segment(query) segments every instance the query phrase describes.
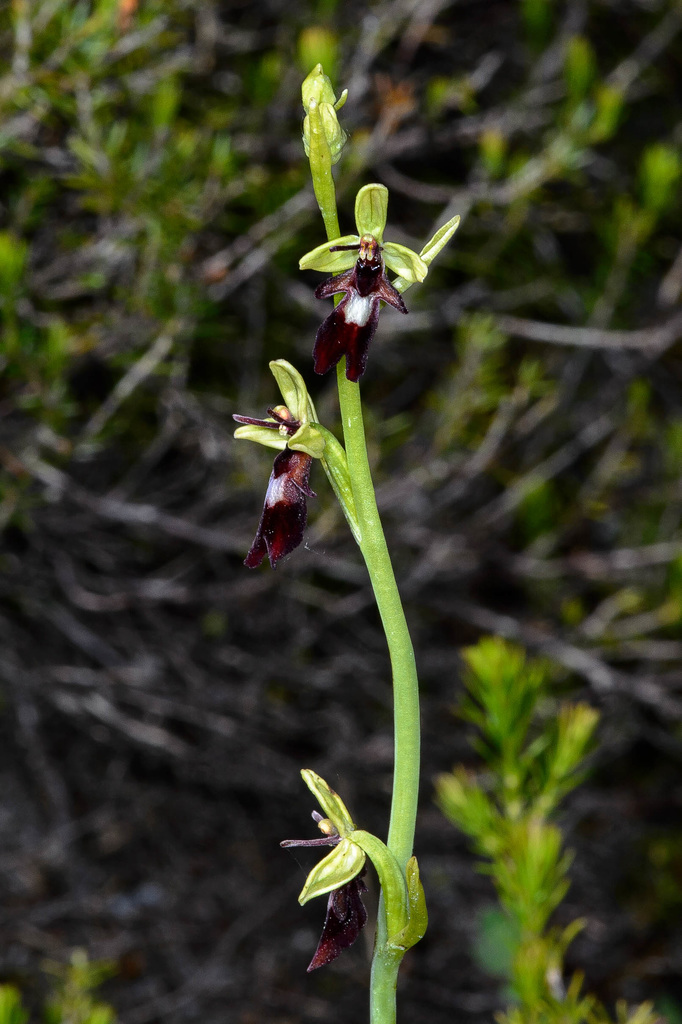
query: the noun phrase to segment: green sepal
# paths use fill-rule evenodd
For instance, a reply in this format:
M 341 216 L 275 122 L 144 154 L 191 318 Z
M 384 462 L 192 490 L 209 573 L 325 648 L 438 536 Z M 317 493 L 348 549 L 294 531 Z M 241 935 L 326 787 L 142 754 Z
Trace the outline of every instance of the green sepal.
M 357 876 L 364 867 L 366 856 L 362 849 L 349 839 L 343 839 L 337 846 L 312 869 L 297 900 L 302 905 L 312 898 L 328 893 L 341 887 Z
M 408 923 L 402 931 L 390 938 L 390 945 L 405 951 L 417 943 L 424 935 L 427 929 L 428 921 L 428 915 L 423 887 L 421 881 L 416 857 L 412 856 L 407 862 L 406 871 L 406 878 L 408 898 Z
M 440 227 L 422 249 L 419 255 L 421 260 L 428 267 L 452 237 L 460 224 L 460 216 L 457 215 Z M 407 290 L 415 281 L 401 271 L 399 276 L 391 283 L 401 293 Z
M 301 375 L 288 361 L 281 359 L 271 361 L 269 365 L 282 395 L 285 404 L 294 419 L 298 421 L 303 425 L 311 421 L 316 421 L 317 417 L 313 403 L 308 394 L 306 385 Z
M 355 204 L 355 221 L 360 236 L 367 234 L 372 235 L 381 245 L 383 238 L 383 233 L 386 225 L 388 201 L 388 189 L 383 184 L 373 183 L 362 187 L 357 194 Z
M 273 430 L 255 425 L 249 424 L 239 426 L 234 433 L 235 439 L 246 439 L 274 449 L 283 450 L 287 447 L 288 437 L 286 433 L 282 434 L 277 430 Z
M 335 436 L 325 428 L 318 424 L 317 428 L 326 442 L 324 453 L 321 458 L 321 463 L 336 496 L 341 506 L 354 538 L 359 546 L 361 542 L 361 531 L 357 516 L 345 450 Z
M 386 266 L 403 279 L 411 283 L 422 282 L 428 273 L 428 267 L 424 260 L 412 250 L 400 244 L 387 242 L 383 246 L 383 256 Z
M 358 235 L 347 235 L 325 242 L 304 255 L 299 262 L 299 269 L 304 270 L 316 270 L 329 273 L 338 273 L 353 266 L 357 260 L 358 256 L 357 252 L 350 251 L 338 252 L 330 252 L 330 247 L 341 245 L 357 245 L 359 249 L 360 239 Z
M 459 226 L 461 217 L 456 215 L 439 229 L 426 244 L 420 252 L 421 259 L 428 265 L 440 252 L 452 237 Z
M 344 803 L 335 791 L 318 775 L 311 769 L 302 769 L 301 774 L 303 780 L 315 797 L 325 813 L 324 816 L 332 822 L 341 837 L 345 838 L 355 830 L 355 825 Z
M 326 441 L 319 428 L 316 424 L 305 423 L 289 438 L 287 447 L 294 450 L 303 452 L 315 458 L 321 458 L 326 446 Z

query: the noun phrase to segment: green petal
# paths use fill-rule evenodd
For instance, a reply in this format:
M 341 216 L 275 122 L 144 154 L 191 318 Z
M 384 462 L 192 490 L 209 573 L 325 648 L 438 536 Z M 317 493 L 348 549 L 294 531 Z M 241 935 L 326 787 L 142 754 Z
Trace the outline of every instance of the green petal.
M 357 260 L 358 256 L 357 252 L 352 251 L 338 252 L 330 252 L 330 247 L 341 245 L 359 245 L 360 240 L 358 235 L 347 235 L 326 242 L 304 255 L 299 262 L 299 269 L 304 270 L 311 269 L 325 272 L 338 273 L 353 266 Z
M 460 223 L 460 217 L 458 214 L 440 228 L 426 244 L 421 251 L 420 256 L 427 265 L 431 263 L 454 234 Z
M 244 439 L 253 441 L 267 447 L 283 450 L 287 447 L 288 436 L 267 428 L 254 425 L 242 425 L 235 430 L 234 437 L 238 439 Z
M 382 253 L 386 266 L 402 278 L 411 283 L 420 282 L 424 280 L 428 272 L 428 267 L 424 260 L 412 250 L 396 243 L 385 243 Z
M 306 423 L 299 428 L 291 437 L 288 442 L 288 447 L 294 450 L 303 452 L 315 458 L 321 458 L 325 449 L 326 443 L 325 439 L 315 425 L 310 423 Z
M 343 839 L 355 829 L 355 825 L 344 803 L 335 791 L 318 775 L 310 769 L 303 769 L 301 773 L 302 778 L 319 803 L 324 812 L 324 816 L 330 819 Z
M 274 360 L 269 363 L 270 368 L 276 380 L 286 406 L 294 419 L 298 421 L 303 425 L 309 421 L 309 410 L 311 403 L 304 380 L 298 371 L 287 360 Z
M 321 861 L 314 867 L 308 876 L 298 900 L 301 906 L 314 897 L 328 893 L 339 888 L 357 876 L 365 864 L 366 856 L 364 852 L 349 839 L 344 839 Z
M 381 243 L 387 219 L 388 189 L 383 185 L 374 183 L 365 186 L 357 193 L 355 205 L 355 219 L 359 235 L 371 234 Z

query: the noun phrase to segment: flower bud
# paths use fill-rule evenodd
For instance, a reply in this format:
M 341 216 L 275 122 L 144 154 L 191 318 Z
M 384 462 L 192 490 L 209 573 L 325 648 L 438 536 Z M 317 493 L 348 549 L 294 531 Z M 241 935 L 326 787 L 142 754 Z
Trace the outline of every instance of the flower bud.
M 343 105 L 347 97 L 346 89 L 337 102 L 330 79 L 323 73 L 322 65 L 318 64 L 302 83 L 302 100 L 306 114 L 303 126 L 303 140 L 306 156 L 310 157 L 311 133 L 323 138 L 328 148 L 332 165 L 336 163 L 340 157 L 347 135 L 338 121 L 337 112 Z
M 333 105 L 337 102 L 330 79 L 324 74 L 322 66 L 319 62 L 308 75 L 302 83 L 302 99 L 303 105 L 307 112 L 309 105 L 313 100 L 317 103 L 325 103 Z

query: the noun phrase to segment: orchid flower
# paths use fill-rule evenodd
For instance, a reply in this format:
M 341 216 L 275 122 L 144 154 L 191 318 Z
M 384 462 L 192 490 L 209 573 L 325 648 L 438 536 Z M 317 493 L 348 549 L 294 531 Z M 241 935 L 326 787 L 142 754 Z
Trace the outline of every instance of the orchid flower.
M 402 292 L 412 284 L 423 281 L 428 273 L 428 265 L 453 234 L 459 222 L 458 216 L 442 227 L 419 254 L 401 244 L 383 241 L 388 202 L 388 190 L 381 184 L 369 184 L 358 192 L 355 205 L 355 217 L 358 234 L 342 236 L 322 244 L 303 256 L 299 263 L 300 268 L 331 272 L 345 271 L 319 285 L 315 292 L 316 297 L 325 298 L 343 291 L 344 296 L 318 329 L 313 352 L 315 372 L 323 375 L 346 355 L 346 377 L 356 383 L 365 371 L 368 349 L 377 327 L 381 300 L 404 313 L 408 311 L 397 288 L 386 277 L 386 267 L 398 275 L 396 282 Z
M 313 817 L 323 835 L 314 839 L 282 841 L 282 847 L 310 847 L 329 846 L 333 848 L 310 872 L 299 897 L 300 905 L 317 896 L 328 894 L 327 912 L 321 938 L 308 971 L 328 963 L 354 942 L 366 921 L 366 913 L 360 895 L 366 890 L 362 878 L 365 871 L 366 857 L 370 858 L 377 871 L 384 899 L 389 943 L 393 949 L 404 951 L 416 943 L 424 934 L 427 926 L 427 913 L 416 857 L 409 858 L 405 872 L 401 869 L 395 857 L 381 840 L 369 833 L 356 827 L 343 801 L 327 782 L 309 768 L 301 771 L 303 780 L 320 804 L 325 816 L 315 811 Z
M 295 549 L 302 541 L 307 520 L 307 498 L 316 496 L 309 486 L 309 479 L 313 458 L 320 458 L 327 443 L 316 423 L 316 413 L 302 378 L 290 364 L 283 360 L 271 362 L 270 366 L 287 404 L 267 409 L 268 417 L 261 419 L 234 414 L 233 418 L 242 425 L 235 431 L 235 437 L 249 439 L 269 447 L 280 449 L 280 454 L 276 456 L 267 489 L 263 510 L 254 541 L 243 564 L 251 568 L 257 567 L 267 554 L 273 570 L 281 559 Z
M 299 840 L 284 840 L 280 844 L 283 848 L 331 846 L 332 850 L 310 873 L 299 898 L 301 904 L 318 895 L 328 894 L 327 909 L 322 934 L 315 953 L 307 969 L 309 972 L 329 963 L 354 942 L 367 920 L 367 913 L 361 898 L 366 889 L 362 876 L 365 870 L 366 854 L 350 837 L 355 827 L 347 809 L 340 797 L 312 770 L 306 769 L 301 773 L 305 782 L 318 799 L 329 817 L 323 817 L 317 810 L 311 814 L 323 835 L 317 839 Z

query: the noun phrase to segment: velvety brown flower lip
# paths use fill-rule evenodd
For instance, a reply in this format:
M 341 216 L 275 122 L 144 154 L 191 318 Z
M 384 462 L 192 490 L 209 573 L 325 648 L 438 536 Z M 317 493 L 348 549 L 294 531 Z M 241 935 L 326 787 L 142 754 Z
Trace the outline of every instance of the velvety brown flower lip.
M 307 498 L 316 496 L 309 486 L 309 480 L 312 457 L 302 452 L 285 449 L 275 459 L 266 494 L 263 510 L 254 541 L 243 564 L 253 569 L 259 565 L 267 554 L 273 570 L 282 558 L 292 552 L 302 542 L 307 521 Z
M 302 542 L 307 521 L 307 498 L 317 496 L 309 487 L 309 479 L 313 458 L 305 453 L 286 448 L 276 456 L 267 489 L 262 513 L 253 543 L 244 561 L 247 567 L 254 568 L 260 565 L 266 554 L 274 570 L 281 559 L 293 551 Z M 268 413 L 276 422 L 233 414 L 233 419 L 240 423 L 281 430 L 283 426 L 287 434 L 293 435 L 300 426 L 300 422 L 293 419 L 287 408 L 268 409 Z
M 368 890 L 360 875 L 329 894 L 326 917 L 317 949 L 307 969 L 310 972 L 331 962 L 354 943 L 367 921 L 367 912 L 360 895 Z
M 315 373 L 322 374 L 328 372 L 345 355 L 347 360 L 346 375 L 349 380 L 357 382 L 365 371 L 369 346 L 376 330 L 382 300 L 403 313 L 408 312 L 400 294 L 387 279 L 379 245 L 374 238 L 367 236 L 361 238 L 359 258 L 353 268 L 322 283 L 315 291 L 316 298 L 326 298 L 343 291 L 344 297 L 324 321 L 317 332 L 313 353 Z M 352 245 L 332 249 L 353 248 Z

